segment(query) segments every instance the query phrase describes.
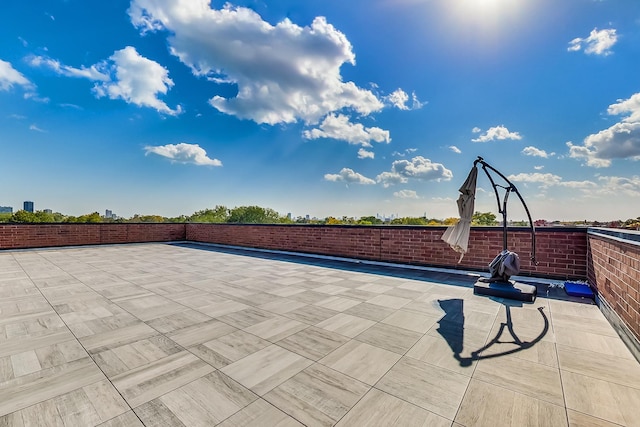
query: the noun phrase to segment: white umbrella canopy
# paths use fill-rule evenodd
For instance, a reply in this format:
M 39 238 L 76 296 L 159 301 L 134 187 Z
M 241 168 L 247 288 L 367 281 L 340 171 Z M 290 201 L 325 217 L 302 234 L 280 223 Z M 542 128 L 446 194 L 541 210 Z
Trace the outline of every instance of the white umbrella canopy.
M 460 194 L 457 202 L 460 219 L 458 223 L 447 228 L 441 239 L 448 243 L 452 249 L 461 254 L 459 264 L 468 249 L 468 244 L 471 222 L 473 216 L 475 203 L 475 196 L 478 170 L 475 163 L 467 178 L 459 190 Z

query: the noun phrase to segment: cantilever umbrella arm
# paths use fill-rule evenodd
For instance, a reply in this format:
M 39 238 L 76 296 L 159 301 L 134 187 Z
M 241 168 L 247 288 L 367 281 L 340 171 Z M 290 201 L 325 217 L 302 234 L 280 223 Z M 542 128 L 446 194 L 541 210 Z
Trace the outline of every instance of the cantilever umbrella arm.
M 522 204 L 526 212 L 530 224 L 532 244 L 531 259 L 534 265 L 537 265 L 536 256 L 536 251 L 535 228 L 528 208 L 523 198 L 518 190 L 515 186 L 509 179 L 496 169 L 483 160 L 479 155 L 478 157 L 474 162 L 474 168 L 479 163 L 481 164 L 483 170 L 489 179 L 494 190 L 498 206 L 499 213 L 501 213 L 503 217 L 503 249 L 507 250 L 507 201 L 510 192 L 515 192 Z M 507 187 L 496 184 L 488 169 L 494 172 L 502 178 L 508 185 Z M 505 196 L 501 206 L 500 197 L 498 191 L 498 187 L 502 188 L 506 190 Z

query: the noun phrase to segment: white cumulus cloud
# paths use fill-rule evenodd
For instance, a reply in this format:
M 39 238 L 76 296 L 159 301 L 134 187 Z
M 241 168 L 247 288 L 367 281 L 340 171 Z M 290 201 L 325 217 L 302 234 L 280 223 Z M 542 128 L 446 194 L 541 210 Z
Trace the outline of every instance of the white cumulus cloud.
M 462 152 L 457 146 L 453 146 L 453 145 L 448 147 L 451 151 L 457 154 L 461 154 Z
M 375 184 L 375 181 L 360 174 L 349 168 L 344 168 L 337 174 L 325 174 L 324 177 L 325 180 L 335 182 L 344 182 L 348 184 L 357 184 L 368 185 Z
M 399 88 L 386 97 L 387 101 L 397 108 L 401 110 L 409 110 L 409 108 L 406 104 L 409 99 L 409 95 L 405 91 Z
M 329 113 L 348 108 L 363 116 L 381 110 L 384 104 L 370 91 L 360 88 L 353 82 L 343 82 L 340 69 L 344 63 L 355 65 L 355 57 L 349 40 L 323 17 L 316 17 L 309 26 L 300 26 L 286 18 L 274 25 L 263 20 L 259 14 L 249 8 L 233 6 L 227 3 L 221 10 L 212 8 L 209 0 L 132 0 L 129 12 L 132 24 L 143 32 L 167 30 L 170 52 L 191 69 L 194 74 L 218 83 L 225 82 L 237 85 L 238 92 L 235 97 L 225 98 L 217 95 L 210 99 L 210 105 L 224 113 L 266 124 L 291 123 L 301 120 L 313 125 Z
M 394 197 L 400 198 L 403 199 L 418 199 L 419 197 L 416 192 L 417 191 L 409 190 L 401 190 L 393 193 Z
M 597 184 L 591 181 L 586 180 L 584 181 L 564 181 L 563 178 L 557 175 L 549 173 L 537 173 L 522 173 L 515 175 L 509 175 L 507 178 L 512 181 L 519 182 L 539 184 L 541 188 L 545 189 L 553 186 L 584 190 L 589 190 L 597 188 Z
M 439 163 L 435 163 L 421 156 L 417 156 L 410 160 L 397 160 L 392 163 L 391 171 L 381 173 L 376 177 L 377 182 L 381 183 L 386 187 L 396 184 L 405 183 L 410 179 L 425 181 L 449 181 L 453 176 L 452 172 L 443 165 Z
M 76 68 L 62 64 L 57 60 L 47 57 L 34 55 L 29 57 L 28 60 L 29 64 L 35 67 L 43 67 L 48 68 L 61 75 L 68 77 L 86 78 L 91 80 L 102 81 L 109 81 L 110 79 L 109 75 L 98 70 L 98 65 L 93 65 L 87 68 L 87 67 Z
M 174 115 L 180 114 L 182 110 L 180 106 L 172 109 L 164 102 L 159 99 L 159 95 L 166 95 L 168 91 L 174 84 L 168 75 L 168 70 L 158 63 L 140 55 L 134 47 L 129 46 L 116 51 L 106 60 L 88 67 L 83 66 L 78 68 L 62 64 L 59 60 L 41 56 L 31 56 L 28 60 L 32 66 L 49 68 L 58 74 L 66 77 L 83 78 L 96 82 L 93 90 L 97 97 L 107 97 L 111 99 L 121 99 L 128 103 L 143 107 L 150 107 L 163 114 Z
M 175 162 L 195 164 L 201 166 L 222 166 L 222 162 L 217 159 L 213 159 L 209 158 L 206 151 L 197 144 L 180 143 L 178 144 L 169 144 L 161 146 L 146 146 L 145 148 L 146 154 L 156 154 L 170 159 Z
M 369 151 L 363 148 L 360 148 L 358 151 L 358 158 L 362 159 L 371 158 L 369 159 L 374 159 L 375 157 L 375 153 L 371 151 Z
M 515 175 L 509 175 L 508 179 L 515 182 L 519 182 L 538 183 L 543 184 L 548 186 L 553 185 L 558 185 L 562 182 L 562 178 L 560 176 L 549 173 L 544 173 L 522 173 Z
M 45 130 L 40 128 L 36 125 L 35 124 L 31 124 L 29 127 L 29 130 L 43 133 L 47 132 Z
M 620 121 L 609 127 L 595 134 L 591 134 L 584 139 L 583 145 L 575 145 L 570 142 L 566 143 L 569 148 L 569 157 L 585 160 L 586 164 L 593 167 L 609 167 L 613 159 L 625 159 L 640 160 L 640 93 L 636 93 L 626 100 L 620 100 L 616 103 L 609 106 L 608 114 L 614 116 L 621 116 Z
M 640 196 L 640 176 L 635 175 L 631 177 L 605 176 L 598 177 L 602 184 L 601 192 L 607 194 L 624 194 L 636 197 Z
M 583 49 L 586 54 L 592 54 L 605 56 L 612 53 L 611 49 L 616 43 L 618 39 L 615 29 L 607 29 L 599 30 L 595 27 L 587 38 L 574 38 L 569 44 L 568 51 L 579 51 Z
M 556 154 L 553 152 L 548 154 L 545 150 L 539 149 L 533 146 L 528 146 L 523 149 L 522 152 L 524 155 L 538 157 L 547 158 Z
M 480 135 L 478 138 L 472 139 L 472 142 L 487 142 L 495 140 L 519 140 L 523 137 L 517 132 L 512 132 L 508 130 L 504 125 L 500 125 L 493 127 L 489 128 L 485 133 Z M 475 128 L 471 131 L 475 133 L 480 133 L 482 129 Z
M 0 90 L 6 91 L 10 89 L 15 85 L 21 86 L 25 88 L 30 90 L 33 88 L 33 84 L 21 73 L 14 68 L 11 63 L 6 61 L 0 60 Z
M 342 114 L 328 114 L 318 128 L 304 131 L 303 136 L 307 139 L 330 138 L 346 141 L 351 144 L 357 144 L 366 147 L 371 147 L 371 142 L 386 143 L 390 142 L 390 138 L 389 131 L 376 127 L 365 128 L 361 123 L 351 123 L 349 117 Z
M 94 89 L 98 97 L 106 96 L 112 99 L 121 99 L 139 106 L 151 107 L 162 113 L 170 115 L 176 115 L 182 113 L 181 106 L 173 110 L 158 98 L 159 93 L 165 95 L 174 84 L 168 75 L 168 70 L 158 63 L 140 55 L 134 47 L 128 46 L 123 49 L 117 51 L 109 58 L 112 62 L 109 67 L 112 80 L 97 83 Z

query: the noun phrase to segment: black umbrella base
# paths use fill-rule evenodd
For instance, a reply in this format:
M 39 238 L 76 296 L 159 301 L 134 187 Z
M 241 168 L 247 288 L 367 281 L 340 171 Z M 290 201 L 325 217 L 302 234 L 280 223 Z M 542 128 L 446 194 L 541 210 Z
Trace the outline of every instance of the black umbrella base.
M 514 281 L 500 281 L 490 282 L 486 279 L 479 279 L 474 285 L 474 294 L 510 299 L 527 302 L 534 302 L 537 295 L 537 290 L 535 286 L 516 282 Z

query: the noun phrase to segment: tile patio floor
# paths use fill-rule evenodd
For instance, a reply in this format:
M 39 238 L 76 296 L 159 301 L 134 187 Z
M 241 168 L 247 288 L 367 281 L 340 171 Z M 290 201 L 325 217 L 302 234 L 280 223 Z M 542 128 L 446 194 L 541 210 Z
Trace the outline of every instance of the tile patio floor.
M 300 426 L 538 426 L 581 426 L 640 425 L 640 367 L 596 306 L 541 297 L 533 304 L 516 304 L 472 295 L 473 277 L 233 251 L 191 245 L 141 244 L 131 245 L 0 252 L 0 425 L 18 426 Z

